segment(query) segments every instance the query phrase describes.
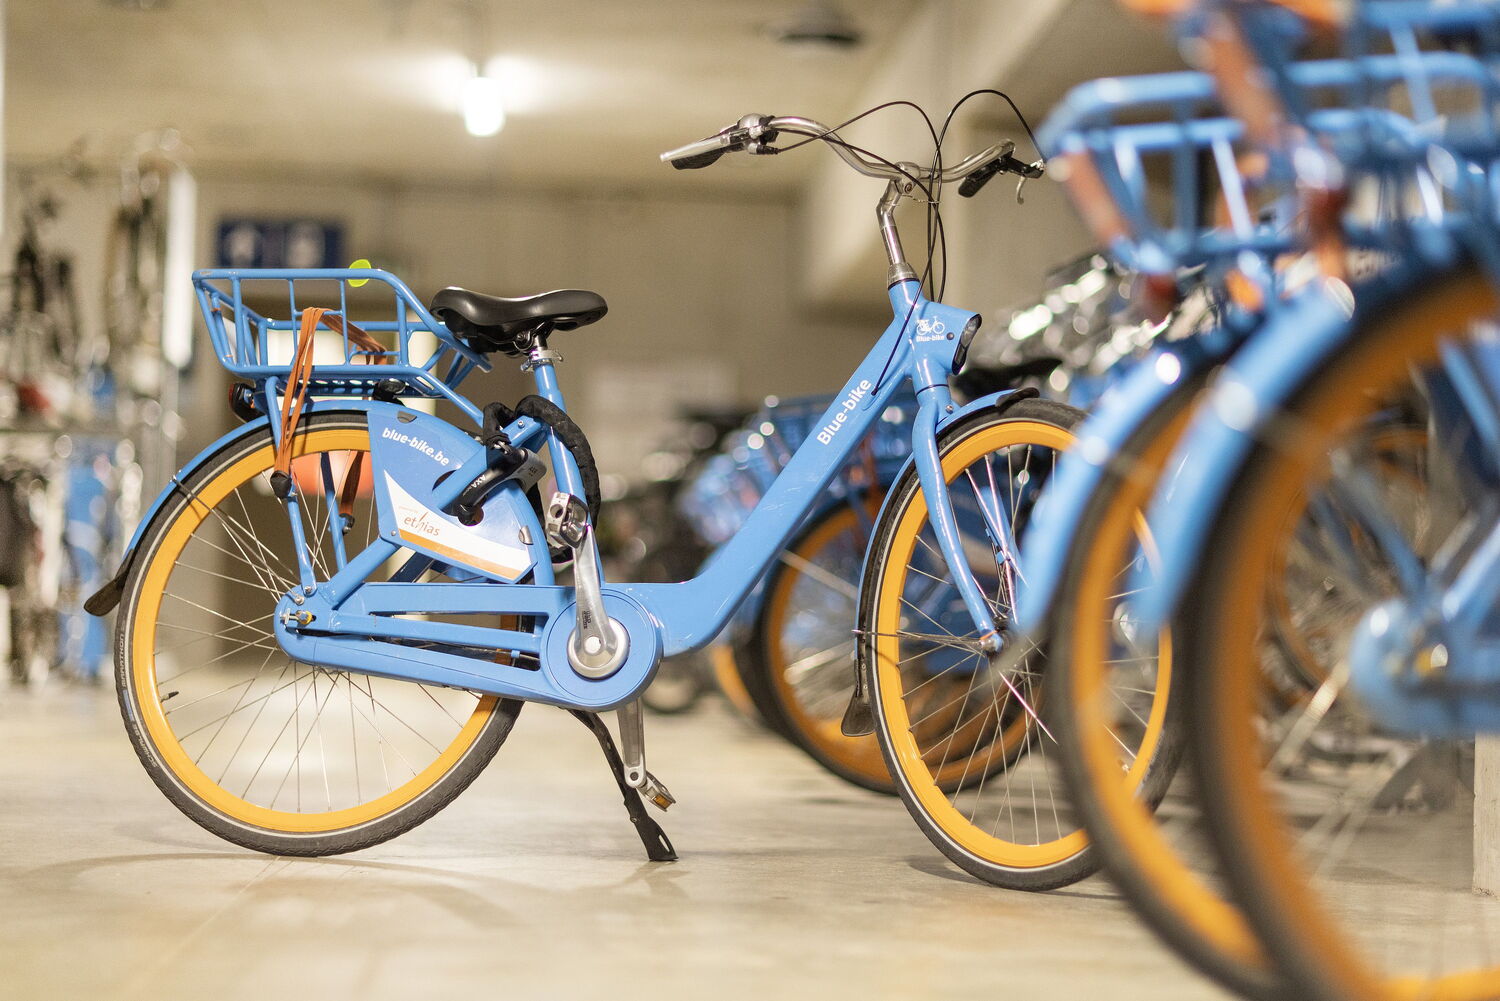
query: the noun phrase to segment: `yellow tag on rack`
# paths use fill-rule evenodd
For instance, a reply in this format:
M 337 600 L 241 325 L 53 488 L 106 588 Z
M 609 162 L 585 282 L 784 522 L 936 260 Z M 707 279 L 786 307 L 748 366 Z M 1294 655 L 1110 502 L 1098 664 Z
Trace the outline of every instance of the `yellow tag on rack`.
M 371 269 L 373 264 L 367 259 L 360 258 L 354 261 L 349 266 L 350 270 L 363 269 Z M 366 278 L 359 278 L 357 279 L 349 279 L 348 284 L 352 287 L 362 287 L 370 280 Z

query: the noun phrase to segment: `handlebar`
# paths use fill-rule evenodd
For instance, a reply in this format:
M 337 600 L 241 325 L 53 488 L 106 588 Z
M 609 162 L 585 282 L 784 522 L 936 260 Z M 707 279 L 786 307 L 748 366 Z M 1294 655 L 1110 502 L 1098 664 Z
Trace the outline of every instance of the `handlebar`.
M 671 163 L 675 169 L 699 169 L 709 166 L 718 160 L 724 153 L 729 151 L 729 136 L 719 135 L 695 142 L 663 154 L 661 159 Z
M 863 155 L 840 141 L 834 129 L 813 120 L 795 116 L 778 117 L 747 115 L 717 134 L 661 154 L 660 159 L 678 169 L 699 169 L 712 165 L 726 152 L 743 151 L 756 155 L 770 155 L 780 151 L 769 145 L 782 133 L 826 140 L 831 149 L 853 169 L 866 176 L 895 182 L 965 181 L 959 192 L 967 198 L 975 193 L 997 172 L 1011 172 L 1026 178 L 1040 177 L 1044 169 L 1042 160 L 1028 165 L 1013 157 L 1014 143 L 1008 140 L 994 144 L 953 166 L 934 171 L 912 163 L 888 164 Z
M 778 152 L 768 144 L 777 138 L 778 131 L 772 124 L 775 120 L 767 116 L 747 115 L 717 134 L 661 154 L 660 159 L 671 164 L 675 169 L 699 169 L 712 165 L 726 152 L 739 151 L 768 154 Z

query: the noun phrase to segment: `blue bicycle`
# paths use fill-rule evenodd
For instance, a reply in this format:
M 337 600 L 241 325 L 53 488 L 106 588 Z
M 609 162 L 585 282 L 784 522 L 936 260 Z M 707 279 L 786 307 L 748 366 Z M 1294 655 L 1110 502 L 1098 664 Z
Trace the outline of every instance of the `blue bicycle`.
M 1028 885 L 1072 879 L 1083 838 L 1055 795 L 1042 710 L 1040 653 L 996 671 L 1020 574 L 1015 542 L 1078 414 L 1023 392 L 998 392 L 959 407 L 947 388 L 981 322 L 977 313 L 931 301 L 903 252 L 893 213 L 902 197 L 933 199 L 942 184 L 962 181 L 969 195 L 999 171 L 1037 177 L 1042 166 L 1015 159 L 1011 143 L 996 144 L 952 167 L 891 164 L 808 119 L 749 116 L 714 136 L 664 155 L 678 169 L 704 168 L 728 152 L 770 153 L 781 135 L 825 141 L 856 172 L 886 182 L 877 216 L 888 257 L 891 322 L 737 532 L 691 581 L 669 584 L 604 581 L 592 531 L 600 500 L 593 456 L 559 389 L 553 338 L 604 317 L 604 299 L 575 289 L 511 300 L 448 287 L 423 306 L 395 276 L 378 269 L 199 271 L 193 281 L 220 362 L 242 380 L 231 401 L 247 424 L 208 447 L 174 477 L 143 518 L 117 576 L 88 603 L 95 614 L 119 607 L 116 650 L 120 702 L 132 743 L 159 788 L 191 819 L 228 841 L 275 854 L 322 855 L 364 848 L 407 831 L 452 801 L 499 749 L 526 700 L 571 709 L 599 738 L 651 858 L 675 858 L 671 844 L 640 804 L 671 805 L 671 794 L 646 768 L 639 696 L 663 658 L 710 642 L 792 538 L 897 392 L 910 385 L 912 454 L 886 496 L 866 558 L 857 632 L 882 748 L 905 801 L 934 842 L 968 870 Z M 521 360 L 537 391 L 517 404 L 478 406 L 456 388 L 495 352 Z M 430 401 L 446 401 L 472 426 L 462 429 L 431 414 Z M 539 491 L 545 447 L 558 489 L 544 505 Z M 598 713 L 618 712 L 619 750 Z M 287 303 L 281 316 L 256 311 L 268 300 Z
M 1211 458 L 1153 505 L 1165 571 L 1140 608 L 1147 621 L 1171 611 L 1193 625 L 1182 652 L 1201 665 L 1188 684 L 1192 715 L 1215 723 L 1194 731 L 1191 750 L 1212 846 L 1233 898 L 1277 971 L 1302 997 L 1343 1000 L 1414 997 L 1477 999 L 1500 996 L 1495 934 L 1494 824 L 1486 819 L 1483 741 L 1500 726 L 1500 662 L 1496 656 L 1496 418 L 1500 369 L 1494 331 L 1500 238 L 1494 193 L 1500 117 L 1500 13 L 1492 3 L 1377 3 L 1325 11 L 1323 29 L 1369 77 L 1390 52 L 1404 67 L 1403 105 L 1424 128 L 1396 137 L 1370 130 L 1365 155 L 1416 196 L 1396 200 L 1377 228 L 1391 248 L 1383 274 L 1350 284 L 1352 300 L 1325 277 L 1301 297 L 1302 324 L 1277 323 L 1229 364 L 1195 414 L 1179 449 Z M 1325 652 L 1299 700 L 1267 704 L 1263 655 L 1276 627 L 1274 607 L 1224 599 L 1227 573 L 1237 593 L 1284 593 Z M 1215 31 L 1237 34 L 1273 71 L 1290 48 L 1266 15 L 1230 17 L 1208 4 L 1202 17 Z M 1296 94 L 1278 84 L 1275 100 L 1297 119 Z M 1349 93 L 1349 106 L 1368 112 L 1369 88 Z M 1257 416 L 1242 421 L 1235 400 L 1252 401 Z

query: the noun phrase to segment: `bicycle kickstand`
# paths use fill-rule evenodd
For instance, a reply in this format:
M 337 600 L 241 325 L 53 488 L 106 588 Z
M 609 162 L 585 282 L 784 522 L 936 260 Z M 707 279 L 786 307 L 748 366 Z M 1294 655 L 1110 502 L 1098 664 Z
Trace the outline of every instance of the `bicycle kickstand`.
M 678 856 L 670 840 L 662 829 L 649 814 L 638 789 L 627 783 L 624 764 L 609 729 L 597 713 L 574 709 L 569 711 L 593 732 L 600 745 L 620 789 L 626 809 L 646 850 L 649 860 L 655 862 L 677 861 Z M 664 808 L 672 802 L 668 793 L 665 806 L 658 802 Z

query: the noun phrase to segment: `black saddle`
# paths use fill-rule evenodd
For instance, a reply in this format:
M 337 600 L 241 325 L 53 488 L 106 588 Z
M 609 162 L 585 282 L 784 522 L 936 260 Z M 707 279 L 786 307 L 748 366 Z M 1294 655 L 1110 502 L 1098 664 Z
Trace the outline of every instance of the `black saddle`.
M 607 313 L 607 303 L 597 293 L 581 290 L 558 290 L 520 298 L 506 298 L 482 294 L 457 287 L 447 287 L 436 293 L 430 303 L 430 311 L 457 336 L 476 349 L 487 352 L 497 350 L 513 354 L 523 352 L 529 345 L 522 342 L 528 334 L 574 329 L 597 321 Z

